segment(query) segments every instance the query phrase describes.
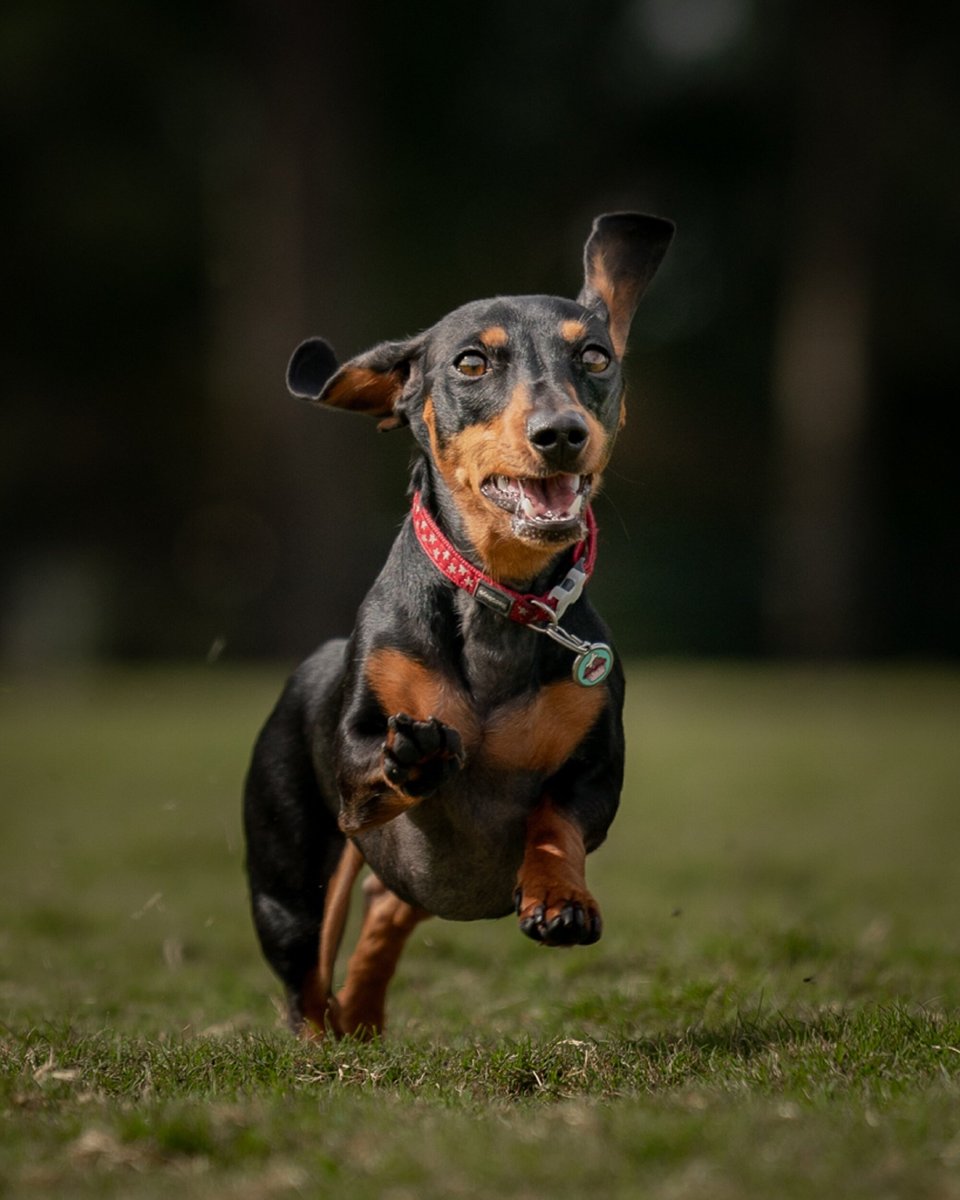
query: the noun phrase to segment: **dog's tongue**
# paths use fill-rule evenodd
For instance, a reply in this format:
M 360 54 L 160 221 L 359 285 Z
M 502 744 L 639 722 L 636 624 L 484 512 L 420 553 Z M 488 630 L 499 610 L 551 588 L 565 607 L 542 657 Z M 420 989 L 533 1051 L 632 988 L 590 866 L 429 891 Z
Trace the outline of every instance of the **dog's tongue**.
M 572 514 L 578 498 L 581 479 L 579 475 L 564 474 L 543 478 L 526 478 L 519 480 L 521 495 L 521 505 L 527 516 L 536 519 L 563 517 Z

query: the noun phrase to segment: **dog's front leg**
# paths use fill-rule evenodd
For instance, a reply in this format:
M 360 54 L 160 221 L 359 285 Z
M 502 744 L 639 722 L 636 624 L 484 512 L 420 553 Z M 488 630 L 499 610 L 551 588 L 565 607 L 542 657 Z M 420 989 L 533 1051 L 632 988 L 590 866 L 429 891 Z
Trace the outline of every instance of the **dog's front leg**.
M 544 796 L 528 818 L 524 857 L 518 873 L 515 900 L 521 931 L 536 941 L 553 946 L 594 943 L 601 937 L 602 923 L 599 907 L 587 887 L 585 877 L 586 846 L 582 832 L 572 818 L 558 810 L 549 796 Z
M 382 647 L 362 657 L 349 691 L 337 737 L 338 780 L 341 800 L 340 829 L 351 837 L 384 824 L 427 798 L 464 767 L 467 747 L 476 744 L 475 720 L 459 689 L 437 671 L 415 657 L 394 648 Z
M 420 721 L 405 713 L 395 713 L 388 718 L 385 739 L 372 746 L 370 737 L 341 742 L 340 796 L 341 806 L 338 824 L 344 833 L 353 836 L 385 824 L 425 799 L 462 768 L 466 759 L 459 731 L 432 716 Z

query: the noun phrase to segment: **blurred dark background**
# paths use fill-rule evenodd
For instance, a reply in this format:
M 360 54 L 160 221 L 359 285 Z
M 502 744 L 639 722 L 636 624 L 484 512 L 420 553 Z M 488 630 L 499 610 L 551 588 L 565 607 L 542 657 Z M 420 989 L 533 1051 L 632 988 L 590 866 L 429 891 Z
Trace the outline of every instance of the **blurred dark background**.
M 598 512 L 603 539 L 595 595 L 627 653 L 947 657 L 959 651 L 954 418 L 960 375 L 960 278 L 957 39 L 950 5 L 812 0 L 489 0 L 483 5 L 244 0 L 6 0 L 0 19 L 6 293 L 1 466 L 0 658 L 16 666 L 97 657 L 300 655 L 330 633 L 345 632 L 404 512 L 408 434 L 378 434 L 361 418 L 315 411 L 285 396 L 286 357 L 304 335 L 324 333 L 344 356 L 426 326 L 460 302 L 500 292 L 577 294 L 582 244 L 596 212 L 633 207 L 674 218 L 680 234 L 633 327 L 629 417 Z

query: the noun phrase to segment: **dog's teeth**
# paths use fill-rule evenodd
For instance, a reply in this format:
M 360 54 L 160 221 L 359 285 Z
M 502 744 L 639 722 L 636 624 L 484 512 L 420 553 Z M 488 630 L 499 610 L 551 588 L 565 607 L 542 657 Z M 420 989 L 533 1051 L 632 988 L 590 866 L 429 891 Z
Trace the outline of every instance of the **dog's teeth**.
M 568 476 L 565 486 L 555 486 L 550 481 L 514 479 L 509 481 L 512 494 L 516 496 L 516 513 L 532 523 L 547 524 L 573 521 L 579 518 L 585 503 L 588 476 Z M 496 478 L 498 487 L 501 476 Z

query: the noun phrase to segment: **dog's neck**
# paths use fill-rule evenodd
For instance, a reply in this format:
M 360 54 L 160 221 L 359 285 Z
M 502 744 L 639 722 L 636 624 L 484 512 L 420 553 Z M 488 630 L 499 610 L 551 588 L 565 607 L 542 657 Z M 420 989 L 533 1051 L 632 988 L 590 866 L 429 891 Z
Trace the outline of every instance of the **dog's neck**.
M 425 506 L 420 493 L 415 492 L 411 512 L 414 532 L 421 549 L 437 570 L 451 583 L 501 615 L 519 624 L 525 624 L 560 621 L 570 604 L 578 600 L 594 566 L 596 551 L 596 526 L 591 509 L 586 511 L 587 537 L 573 548 L 573 562 L 559 582 L 546 593 L 519 592 L 500 583 L 470 563 L 449 540 Z
M 564 624 L 566 613 L 580 598 L 593 569 L 596 553 L 596 524 L 589 506 L 585 511 L 587 537 L 571 549 L 572 561 L 565 573 L 549 590 L 538 593 L 517 591 L 492 578 L 471 564 L 454 546 L 426 507 L 419 492 L 414 492 L 411 514 L 411 528 L 420 550 L 438 574 L 445 578 L 459 596 L 469 596 L 473 607 L 460 631 L 466 640 L 482 609 L 487 609 L 487 619 L 477 627 L 489 628 L 490 613 L 496 613 L 502 625 L 496 642 L 503 645 L 504 625 L 528 629 L 545 636 L 574 656 L 571 669 L 574 682 L 585 688 L 592 688 L 606 679 L 613 667 L 615 654 L 607 643 L 585 641 Z M 533 642 L 528 640 L 525 650 L 528 658 L 536 654 Z M 498 657 L 498 668 L 495 682 L 503 680 Z
M 576 544 L 572 543 L 555 549 L 548 547 L 527 549 L 518 545 L 518 552 L 512 555 L 501 554 L 495 563 L 491 564 L 471 536 L 468 523 L 445 481 L 424 458 L 415 465 L 412 477 L 411 492 L 420 494 L 422 505 L 455 550 L 479 571 L 491 577 L 497 583 L 519 592 L 539 595 L 548 592 L 568 571 L 576 556 Z

